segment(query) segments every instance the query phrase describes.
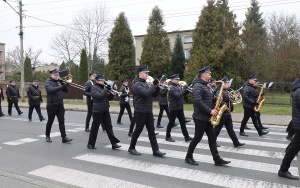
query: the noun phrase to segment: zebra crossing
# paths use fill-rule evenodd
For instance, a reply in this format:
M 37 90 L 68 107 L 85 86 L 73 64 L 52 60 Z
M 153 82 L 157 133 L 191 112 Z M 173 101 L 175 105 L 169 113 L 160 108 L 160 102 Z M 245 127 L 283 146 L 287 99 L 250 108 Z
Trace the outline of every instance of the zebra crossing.
M 169 183 L 173 187 L 290 187 L 300 187 L 300 183 L 294 181 L 278 178 L 277 173 L 285 153 L 284 151 L 289 142 L 285 138 L 285 127 L 269 126 L 270 134 L 260 137 L 257 134 L 254 128 L 246 131 L 250 137 L 239 137 L 239 141 L 247 144 L 239 148 L 234 148 L 232 142 L 228 136 L 225 127 L 221 132 L 217 141 L 222 146 L 217 148 L 222 158 L 232 161 L 227 167 L 216 167 L 210 153 L 207 137 L 204 135 L 202 141 L 198 144 L 194 154 L 194 159 L 201 164 L 197 167 L 186 164 L 184 160 L 189 143 L 184 141 L 183 136 L 179 127 L 175 127 L 172 131 L 171 135 L 177 141 L 173 142 L 165 142 L 165 129 L 157 129 L 157 140 L 160 150 L 167 153 L 165 159 L 157 158 L 152 156 L 152 151 L 149 140 L 145 131 L 140 135 L 136 148 L 142 155 L 137 157 L 128 154 L 127 149 L 129 148 L 130 138 L 122 139 L 120 144 L 122 147 L 116 151 L 111 151 L 111 145 L 103 144 L 99 146 L 97 150 L 87 150 L 84 153 L 72 155 L 69 160 L 78 165 L 72 166 L 65 164 L 49 164 L 40 166 L 27 172 L 29 176 L 62 183 L 68 187 L 168 187 Z M 36 135 L 35 137 L 25 138 L 3 142 L 2 144 L 13 147 L 32 143 L 43 140 L 44 135 Z M 67 122 L 68 127 L 67 132 L 69 135 L 84 133 L 84 124 L 74 123 Z M 128 127 L 124 126 L 114 125 L 114 131 L 116 135 L 127 135 Z M 299 176 L 299 162 L 296 157 L 292 163 L 290 170 L 293 175 Z M 189 122 L 188 129 L 191 136 L 194 134 L 194 125 Z M 60 132 L 52 132 L 50 137 L 56 137 L 60 136 Z M 84 168 L 84 166 L 91 166 L 100 171 L 94 170 L 90 171 L 89 168 Z M 14 117 L 13 121 L 24 121 L 24 119 Z M 105 173 L 108 169 L 112 171 L 110 175 Z M 234 125 L 236 131 L 239 125 Z M 167 183 L 166 179 L 171 182 Z M 155 182 L 159 179 L 159 183 Z

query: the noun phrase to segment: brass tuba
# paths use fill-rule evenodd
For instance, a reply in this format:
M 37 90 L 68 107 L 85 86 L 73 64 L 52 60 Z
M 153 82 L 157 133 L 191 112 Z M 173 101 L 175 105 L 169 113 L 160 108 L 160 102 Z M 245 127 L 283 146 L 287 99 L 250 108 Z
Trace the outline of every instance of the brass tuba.
M 220 123 L 221 118 L 224 112 L 224 111 L 228 109 L 227 105 L 225 104 L 221 106 L 222 99 L 222 95 L 223 91 L 224 83 L 223 81 L 216 81 L 217 83 L 221 83 L 220 91 L 217 98 L 214 110 L 217 110 L 219 114 L 211 116 L 210 120 L 211 124 L 215 127 L 216 126 Z

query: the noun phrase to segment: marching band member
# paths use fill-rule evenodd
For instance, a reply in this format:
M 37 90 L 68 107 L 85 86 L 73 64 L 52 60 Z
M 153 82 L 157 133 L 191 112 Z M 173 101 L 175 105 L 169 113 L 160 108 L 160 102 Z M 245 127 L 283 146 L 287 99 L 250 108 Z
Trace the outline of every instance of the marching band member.
M 125 108 L 126 108 L 130 121 L 132 121 L 132 114 L 130 104 L 129 90 L 128 83 L 127 79 L 122 81 L 122 86 L 119 91 L 120 91 L 120 103 L 119 101 L 120 106 L 120 110 L 119 115 L 117 120 L 117 124 L 121 124 L 122 126 L 121 119 L 122 118 Z
M 122 147 L 116 143 L 120 142 L 114 135 L 112 127 L 111 118 L 109 111 L 109 101 L 111 101 L 114 97 L 114 95 L 109 91 L 112 89 L 110 85 L 105 86 L 105 79 L 103 75 L 98 75 L 95 79 L 96 84 L 92 86 L 91 91 L 91 96 L 93 99 L 93 107 L 92 111 L 93 115 L 93 120 L 89 137 L 89 139 L 87 147 L 90 149 L 96 149 L 95 145 L 97 138 L 99 127 L 102 121 L 102 125 L 105 129 L 108 137 L 112 145 L 112 149 L 116 149 Z
M 154 157 L 155 156 L 162 157 L 166 154 L 161 152 L 160 153 L 154 130 L 153 103 L 153 97 L 158 95 L 159 89 L 157 86 L 159 82 L 158 80 L 154 80 L 152 85 L 149 85 L 146 81 L 149 71 L 148 67 L 140 67 L 138 70 L 138 77 L 133 85 L 132 89 L 134 94 L 134 117 L 136 122 L 136 126 L 132 136 L 131 142 L 129 147 L 128 152 L 133 155 L 141 155 L 135 148 L 137 140 L 143 129 L 145 125 L 146 126 Z
M 35 109 L 39 117 L 40 121 L 46 120 L 45 119 L 41 113 L 41 109 L 40 106 L 43 101 L 41 93 L 41 90 L 39 88 L 38 81 L 34 79 L 32 85 L 28 87 L 27 94 L 29 106 L 28 118 L 30 122 L 32 119 L 32 114 L 34 109 Z
M 130 125 L 128 136 L 132 137 L 134 126 L 136 121 L 135 118 L 135 114 L 134 114 L 132 119 Z M 133 88 L 133 86 L 135 83 L 139 78 L 139 77 L 137 74 L 134 79 L 133 79 L 131 84 L 131 88 Z M 135 98 L 134 91 L 132 91 L 133 97 L 133 101 L 134 101 L 134 96 Z M 133 106 L 135 109 L 135 103 L 133 102 Z
M 18 105 L 18 98 L 20 98 L 19 88 L 15 85 L 15 81 L 14 80 L 10 80 L 10 84 L 8 86 L 6 90 L 7 99 L 8 103 L 8 114 L 11 115 L 12 115 L 12 105 L 14 104 L 15 107 L 18 113 L 18 115 L 21 115 L 23 113 L 20 109 Z
M 0 117 L 4 116 L 6 114 L 3 114 L 1 104 L 2 101 L 4 101 L 4 95 L 3 90 L 0 84 Z
M 278 176 L 286 178 L 291 179 L 299 180 L 299 177 L 295 176 L 292 175 L 289 171 L 290 165 L 292 161 L 300 150 L 300 79 L 298 78 L 292 83 L 291 90 L 293 92 L 292 99 L 292 125 L 295 130 L 295 134 L 294 137 L 288 146 L 284 157 L 282 163 L 278 172 Z
M 60 79 L 59 72 L 57 69 L 53 69 L 55 70 L 50 71 L 50 78 L 47 79 L 45 83 L 45 87 L 47 94 L 47 105 L 46 107 L 48 116 L 48 120 L 46 126 L 46 133 L 45 131 L 46 139 L 45 137 L 46 142 L 52 142 L 50 135 L 51 130 L 53 122 L 54 122 L 55 116 L 57 117 L 59 124 L 59 128 L 61 135 L 62 139 L 62 143 L 69 143 L 74 139 L 69 139 L 66 134 L 65 127 L 65 117 L 64 119 L 65 112 L 63 100 L 63 94 L 64 92 L 68 92 L 68 84 L 62 80 Z
M 230 82 L 231 81 L 227 78 L 223 78 L 222 80 L 224 83 L 222 94 L 222 97 L 223 101 L 229 109 L 224 111 L 224 112 L 221 118 L 219 125 L 218 125 L 214 128 L 214 132 L 217 140 L 217 138 L 220 132 L 224 125 L 228 133 L 228 134 L 232 141 L 235 148 L 245 145 L 244 143 L 240 143 L 233 129 L 233 126 L 231 114 L 230 112 L 233 107 L 231 102 L 229 98 L 229 94 L 228 90 Z M 220 92 L 220 87 L 217 87 L 215 92 L 217 96 Z
M 94 84 L 96 75 L 96 73 L 92 72 L 90 73 L 89 74 L 89 79 L 84 85 L 84 89 L 83 93 L 86 97 L 87 109 L 88 109 L 86 119 L 85 128 L 85 132 L 90 132 L 89 126 L 91 117 L 92 117 L 93 100 L 91 96 L 91 88 Z
M 176 117 L 177 118 L 178 118 L 181 128 L 183 134 L 186 142 L 187 142 L 193 139 L 189 135 L 186 126 L 186 121 L 183 108 L 183 99 L 185 94 L 186 94 L 188 87 L 188 85 L 184 85 L 182 89 L 178 84 L 180 80 L 179 75 L 175 74 L 170 77 L 171 81 L 171 84 L 169 90 L 169 111 L 170 109 L 169 116 L 169 122 L 167 128 L 165 141 L 174 142 L 176 141 L 171 137 L 171 130 L 174 125 Z
M 164 111 L 166 111 L 166 113 L 169 120 L 169 112 L 167 96 L 168 92 L 167 84 L 166 80 L 168 79 L 165 77 L 164 77 L 161 79 L 161 83 L 162 87 L 160 87 L 159 95 L 158 96 L 158 101 L 160 109 L 159 113 L 156 127 L 159 128 L 163 128 L 163 126 L 161 126 L 161 122 L 162 116 Z
M 244 113 L 244 117 L 241 123 L 240 131 L 240 135 L 243 136 L 247 136 L 244 131 L 246 125 L 250 117 L 251 117 L 253 124 L 257 131 L 260 137 L 261 136 L 270 132 L 266 131 L 263 131 L 259 126 L 257 120 L 256 114 L 254 110 L 254 108 L 257 103 L 258 93 L 255 87 L 257 80 L 255 76 L 249 76 L 248 80 L 247 81 L 244 85 L 243 90 L 243 103 Z
M 216 144 L 216 138 L 214 134 L 213 125 L 209 122 L 211 115 L 217 115 L 218 111 L 214 109 L 213 98 L 214 94 L 213 94 L 208 86 L 208 83 L 211 77 L 210 67 L 207 67 L 200 69 L 198 73 L 198 77 L 193 81 L 192 98 L 194 108 L 193 119 L 195 123 L 195 133 L 194 137 L 190 143 L 185 160 L 187 164 L 196 165 L 200 164 L 194 160 L 193 156 L 194 150 L 199 142 L 200 142 L 203 136 L 204 132 L 207 134 L 210 149 L 216 166 L 222 166 L 230 163 L 230 161 L 226 161 L 222 159 L 219 155 Z

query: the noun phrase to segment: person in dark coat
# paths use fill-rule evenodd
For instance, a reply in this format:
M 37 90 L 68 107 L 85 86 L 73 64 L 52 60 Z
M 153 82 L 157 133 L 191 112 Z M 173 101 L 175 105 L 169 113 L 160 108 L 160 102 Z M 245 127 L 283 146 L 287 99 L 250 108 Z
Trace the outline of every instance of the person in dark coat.
M 92 72 L 90 73 L 89 74 L 89 80 L 84 84 L 84 88 L 83 95 L 87 96 L 86 97 L 87 109 L 88 109 L 86 119 L 85 126 L 85 130 L 86 132 L 90 132 L 89 126 L 91 117 L 92 117 L 93 100 L 91 96 L 91 88 L 94 84 L 95 78 L 97 76 L 96 73 Z
M 300 150 L 300 78 L 297 78 L 292 84 L 291 88 L 292 94 L 292 125 L 295 131 L 294 137 L 288 146 L 284 157 L 282 161 L 282 163 L 278 172 L 278 176 L 285 178 L 297 180 L 299 180 L 299 177 L 295 176 L 292 175 L 289 171 L 290 166 L 292 161 Z
M 175 74 L 170 77 L 171 81 L 171 83 L 169 87 L 169 105 L 170 115 L 169 122 L 167 128 L 165 141 L 174 142 L 176 141 L 171 137 L 171 130 L 173 126 L 174 128 L 175 119 L 178 118 L 182 132 L 184 136 L 186 142 L 187 142 L 193 139 L 189 136 L 186 126 L 186 121 L 184 113 L 183 104 L 184 95 L 187 93 L 188 85 L 184 85 L 182 89 L 178 84 L 180 80 L 179 75 Z
M 34 109 L 35 109 L 39 117 L 40 121 L 46 120 L 45 119 L 41 113 L 41 109 L 40 106 L 43 101 L 41 93 L 41 90 L 39 88 L 38 81 L 34 79 L 32 85 L 28 87 L 27 94 L 29 106 L 28 118 L 30 122 L 32 119 L 32 114 Z
M 165 77 L 161 79 L 161 85 L 158 97 L 158 101 L 160 109 L 159 113 L 156 127 L 159 128 L 163 128 L 163 126 L 161 126 L 161 121 L 164 110 L 165 111 L 167 115 L 167 116 L 169 120 L 169 114 L 168 101 L 167 97 L 168 91 L 167 81 L 166 83 L 167 78 Z
M 244 116 L 242 122 L 241 121 L 240 134 L 242 136 L 247 136 L 244 131 L 246 125 L 250 117 L 251 117 L 253 124 L 257 131 L 260 137 L 261 136 L 270 132 L 268 131 L 263 131 L 258 124 L 257 119 L 256 112 L 255 114 L 254 107 L 256 106 L 257 102 L 258 95 L 259 95 L 255 87 L 257 80 L 255 76 L 249 76 L 248 80 L 245 84 L 244 82 L 243 91 L 242 97 L 243 95 L 243 100 Z
M 143 130 L 144 126 L 146 126 L 154 157 L 155 156 L 162 157 L 166 154 L 161 152 L 160 153 L 155 134 L 153 111 L 153 97 L 158 95 L 159 90 L 158 85 L 159 81 L 154 79 L 153 84 L 149 85 L 146 81 L 149 71 L 148 67 L 140 67 L 138 70 L 138 78 L 136 79 L 132 89 L 134 94 L 134 115 L 136 123 L 135 129 L 133 133 L 130 145 L 128 152 L 133 155 L 142 155 L 136 151 L 135 147 L 139 136 Z
M 129 89 L 128 84 L 128 80 L 123 80 L 122 83 L 122 85 L 119 91 L 120 93 L 119 98 L 120 96 L 120 103 L 119 101 L 120 109 L 120 110 L 117 121 L 117 124 L 121 124 L 122 126 L 121 119 L 124 113 L 124 111 L 126 108 L 130 121 L 132 121 L 132 115 L 130 103 Z
M 136 120 L 135 122 L 135 114 L 134 114 L 132 119 L 130 125 L 128 136 L 131 137 L 132 137 L 133 131 L 135 124 Z M 133 80 L 132 80 L 131 84 L 131 88 L 133 88 L 133 86 L 138 79 L 139 78 L 137 74 Z M 132 91 L 132 92 L 133 96 L 133 100 L 134 102 L 134 96 L 135 98 L 134 91 Z M 133 107 L 135 108 L 135 106 L 133 102 Z
M 244 145 L 244 143 L 240 143 L 233 129 L 232 117 L 230 111 L 231 113 L 231 109 L 233 109 L 233 105 L 229 98 L 229 93 L 228 89 L 230 84 L 230 80 L 226 77 L 221 80 L 224 82 L 222 94 L 222 105 L 225 103 L 228 109 L 229 110 L 225 110 L 221 118 L 220 122 L 216 127 L 215 125 L 214 131 L 216 138 L 217 138 L 220 132 L 224 125 L 228 133 L 228 134 L 232 141 L 235 148 L 239 147 Z M 215 93 L 217 97 L 220 92 L 220 86 L 216 88 Z
M 12 115 L 12 105 L 14 104 L 15 107 L 18 113 L 18 115 L 24 114 L 23 113 L 20 109 L 18 105 L 18 100 L 20 97 L 19 88 L 15 85 L 15 81 L 13 80 L 11 80 L 9 85 L 7 87 L 6 92 L 8 104 L 8 114 L 11 115 Z
M 46 133 L 45 131 L 46 139 L 45 137 L 46 142 L 52 142 L 50 135 L 52 126 L 56 115 L 57 118 L 59 123 L 59 129 L 61 134 L 62 142 L 63 143 L 69 143 L 74 139 L 69 139 L 66 134 L 65 127 L 65 112 L 63 100 L 63 94 L 64 92 L 68 92 L 68 84 L 61 79 L 60 80 L 59 72 L 57 69 L 53 69 L 55 70 L 50 71 L 50 78 L 47 79 L 45 83 L 45 87 L 47 94 L 47 105 L 46 107 L 48 116 L 48 120 L 46 126 Z
M 3 90 L 0 84 L 0 117 L 4 116 L 6 114 L 3 114 L 1 104 L 2 101 L 4 101 L 4 95 Z
M 102 122 L 102 126 L 104 126 L 108 137 L 112 145 L 112 149 L 116 149 L 122 146 L 116 144 L 120 142 L 114 135 L 112 127 L 111 118 L 109 111 L 109 106 L 110 108 L 109 101 L 111 101 L 114 97 L 114 95 L 109 91 L 112 89 L 110 85 L 105 86 L 105 79 L 103 75 L 98 75 L 95 79 L 96 83 L 92 86 L 91 91 L 91 96 L 93 99 L 93 110 L 92 108 L 93 116 L 93 122 L 92 124 L 90 133 L 87 147 L 90 149 L 96 149 L 95 145 L 97 138 L 99 127 L 101 122 Z
M 222 159 L 219 155 L 217 148 L 216 142 L 216 138 L 214 133 L 213 126 L 210 121 L 211 115 L 217 115 L 218 111 L 214 109 L 214 95 L 208 86 L 209 81 L 211 77 L 210 67 L 207 67 L 200 69 L 198 73 L 198 77 L 193 81 L 192 97 L 192 101 L 194 108 L 193 119 L 195 123 L 195 130 L 194 137 L 190 143 L 188 150 L 186 155 L 185 162 L 192 165 L 199 165 L 199 163 L 194 160 L 193 155 L 195 149 L 197 145 L 201 140 L 203 136 L 204 132 L 205 132 L 208 138 L 209 147 L 213 157 L 216 166 L 222 166 L 230 163 L 230 161 L 226 161 Z

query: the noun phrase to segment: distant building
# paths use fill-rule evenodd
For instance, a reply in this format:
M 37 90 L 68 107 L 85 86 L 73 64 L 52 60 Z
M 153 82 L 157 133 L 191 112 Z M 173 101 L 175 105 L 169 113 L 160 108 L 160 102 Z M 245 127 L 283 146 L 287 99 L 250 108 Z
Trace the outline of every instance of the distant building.
M 171 50 L 173 50 L 175 43 L 178 32 L 179 33 L 182 39 L 183 47 L 185 55 L 185 58 L 188 59 L 190 58 L 190 50 L 192 47 L 193 40 L 192 36 L 193 30 L 183 30 L 181 31 L 177 31 L 167 32 L 169 40 L 170 40 Z M 134 35 L 135 41 L 135 55 L 136 53 L 135 62 L 136 66 L 139 66 L 140 64 L 140 60 L 143 48 L 142 49 L 142 44 L 144 40 L 145 35 L 136 35 L 135 37 Z
M 59 69 L 59 65 L 55 64 L 52 64 L 48 65 L 43 65 L 35 68 L 35 71 L 47 71 L 45 72 L 55 69 Z
M 4 81 L 5 79 L 5 45 L 4 43 L 0 43 L 0 81 Z

